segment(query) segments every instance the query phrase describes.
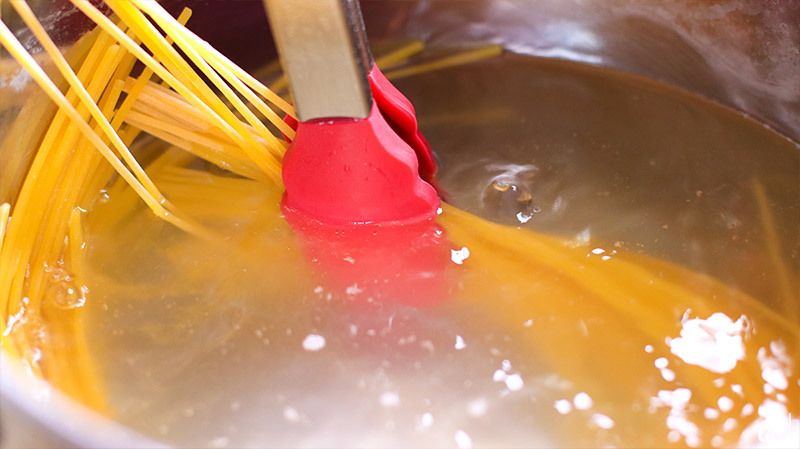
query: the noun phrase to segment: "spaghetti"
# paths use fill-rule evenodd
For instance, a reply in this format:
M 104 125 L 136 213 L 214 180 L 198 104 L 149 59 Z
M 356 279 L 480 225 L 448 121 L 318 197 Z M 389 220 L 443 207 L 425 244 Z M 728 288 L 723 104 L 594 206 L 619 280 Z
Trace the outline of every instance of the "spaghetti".
M 30 167 L 22 180 L 3 181 L 0 214 L 0 340 L 3 350 L 24 362 L 33 374 L 46 378 L 68 394 L 95 409 L 111 414 L 87 344 L 83 319 L 83 305 L 92 299 L 85 280 L 104 276 L 91 270 L 85 260 L 85 233 L 125 229 L 125 235 L 135 239 L 138 230 L 124 225 L 143 201 L 156 217 L 205 242 L 223 242 L 224 237 L 213 225 L 224 221 L 223 213 L 246 213 L 253 205 L 231 202 L 229 198 L 254 196 L 270 213 L 276 210 L 281 190 L 281 160 L 293 131 L 277 113 L 295 114 L 290 104 L 276 93 L 287 86 L 282 76 L 268 88 L 184 26 L 191 14 L 188 9 L 175 19 L 156 2 L 140 0 L 106 0 L 116 19 L 108 18 L 89 2 L 73 0 L 73 4 L 97 25 L 64 57 L 23 0 L 9 1 L 39 41 L 64 81 L 54 80 L 1 22 L 0 42 L 41 87 L 56 109 L 39 99 L 30 100 L 31 109 L 18 120 L 26 127 L 31 117 L 46 117 L 23 137 L 9 164 L 22 164 L 24 149 L 34 149 Z M 677 332 L 674 303 L 688 304 L 697 316 L 708 316 L 719 309 L 707 292 L 731 299 L 725 312 L 736 317 L 742 309 L 755 310 L 762 326 L 747 344 L 754 352 L 785 334 L 797 340 L 797 324 L 754 300 L 711 279 L 659 261 L 630 255 L 606 261 L 586 260 L 585 252 L 567 247 L 561 239 L 496 225 L 446 205 L 439 221 L 451 242 L 482 254 L 471 269 L 482 274 L 471 298 L 490 297 L 489 285 L 504 284 L 521 299 L 493 312 L 491 319 L 501 324 L 537 311 L 555 316 L 571 316 L 565 305 L 536 297 L 536 287 L 525 283 L 531 272 L 554 273 L 562 280 L 550 290 L 554 297 L 579 296 L 584 307 L 593 307 L 610 320 L 627 320 L 631 325 L 586 347 L 587 352 L 604 342 L 641 337 L 657 340 Z M 400 67 L 425 47 L 420 41 L 413 41 L 375 60 L 383 67 L 397 67 L 386 76 L 403 77 L 495 56 L 503 50 L 498 46 L 488 46 L 412 67 Z M 550 363 L 576 380 L 600 390 L 611 381 L 560 355 L 561 346 L 530 345 Z M 779 259 L 777 241 L 762 188 L 756 183 L 754 189 L 769 237 L 774 266 L 781 274 L 782 295 L 791 296 L 791 283 Z M 751 359 L 731 375 L 749 398 L 763 399 L 760 366 Z M 712 406 L 718 398 L 696 374 L 688 374 L 703 406 Z M 193 242 L 180 242 L 162 250 L 180 268 L 183 254 L 192 251 Z M 135 285 L 116 286 L 130 296 L 147 297 L 151 290 Z M 258 217 L 283 233 L 286 229 L 265 215 Z M 146 67 L 137 77 L 131 75 L 137 61 Z M 199 282 L 205 273 L 199 272 L 190 280 Z M 186 315 L 197 320 L 203 310 Z M 155 139 L 137 139 L 144 132 Z

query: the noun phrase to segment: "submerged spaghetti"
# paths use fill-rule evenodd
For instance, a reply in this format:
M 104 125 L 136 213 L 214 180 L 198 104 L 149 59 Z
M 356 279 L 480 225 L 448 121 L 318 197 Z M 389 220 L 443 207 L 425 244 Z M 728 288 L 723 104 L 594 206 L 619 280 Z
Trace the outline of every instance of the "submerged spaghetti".
M 413 395 L 418 386 L 391 370 L 417 370 L 435 354 L 451 344 L 450 333 L 425 327 L 426 320 L 445 320 L 461 330 L 454 349 L 491 353 L 490 364 L 463 362 L 451 371 L 432 364 L 429 379 L 461 379 L 459 371 L 496 369 L 488 385 L 502 385 L 502 395 L 528 390 L 523 376 L 537 360 L 559 375 L 552 381 L 562 396 L 552 397 L 559 411 L 590 408 L 592 399 L 600 406 L 588 422 L 604 439 L 587 443 L 658 445 L 665 440 L 690 446 L 749 444 L 742 427 L 731 433 L 729 421 L 710 419 L 696 425 L 691 416 L 741 410 L 740 418 L 763 424 L 770 409 L 797 414 L 797 373 L 790 355 L 797 352 L 797 322 L 712 279 L 657 260 L 620 251 L 611 258 L 564 239 L 493 224 L 447 205 L 434 228 L 417 238 L 445 249 L 445 269 L 420 272 L 420 278 L 436 272 L 442 291 L 459 300 L 426 310 L 390 305 L 363 313 L 352 302 L 377 304 L 388 287 L 365 285 L 379 278 L 337 284 L 337 280 L 317 278 L 303 255 L 302 245 L 279 215 L 280 159 L 293 132 L 277 114 L 294 112 L 288 103 L 184 27 L 190 11 L 173 18 L 155 2 L 108 0 L 116 18 L 110 20 L 88 2 L 75 0 L 73 4 L 98 25 L 63 57 L 24 2 L 12 0 L 11 4 L 38 39 L 61 76 L 49 76 L 3 24 L 0 28 L 0 40 L 58 107 L 34 97 L 24 104 L 19 117 L 42 117 L 39 127 L 18 119 L 7 133 L 28 144 L 0 150 L 20 166 L 22 149 L 35 147 L 28 171 L 19 181 L 4 177 L 0 202 L 0 259 L 0 327 L 3 350 L 71 396 L 112 417 L 123 415 L 103 379 L 123 368 L 127 355 L 88 335 L 112 335 L 109 341 L 146 340 L 166 350 L 166 360 L 145 356 L 134 376 L 182 376 L 212 349 L 226 352 L 226 341 L 246 346 L 237 332 L 245 313 L 262 317 L 264 323 L 279 327 L 281 318 L 315 322 L 302 346 L 313 353 L 326 346 L 339 348 L 340 353 L 321 352 L 334 370 L 341 356 L 355 368 L 342 374 L 344 380 L 365 365 L 381 374 L 362 385 L 365 392 L 380 387 L 379 405 L 390 410 L 400 401 L 426 401 Z M 659 390 L 654 398 L 616 386 L 617 362 L 633 374 L 650 369 L 651 361 L 597 360 L 611 346 L 633 342 L 655 346 L 668 337 L 689 342 L 699 328 L 715 342 L 733 340 L 749 358 L 734 352 L 724 365 L 705 361 L 661 366 L 663 379 L 678 380 L 674 388 Z M 630 403 L 655 411 L 645 422 L 666 422 L 666 431 L 649 441 L 626 436 L 625 428 L 642 424 L 615 405 Z M 496 46 L 386 73 L 400 77 L 498 54 Z M 265 328 L 247 329 L 259 338 L 259 350 L 239 368 L 246 370 L 292 334 L 292 329 Z M 460 446 L 470 438 L 459 423 L 485 414 L 489 404 L 476 399 L 466 405 L 467 415 L 454 414 L 449 432 Z M 372 365 L 362 359 L 363 350 L 383 352 L 394 328 L 410 330 L 397 340 L 391 363 Z M 399 65 L 423 47 L 414 41 L 376 60 L 383 68 Z M 276 398 L 277 420 L 303 424 L 309 416 Z M 590 340 L 584 316 L 620 326 Z M 87 309 L 102 317 L 102 308 L 139 310 L 101 323 L 87 316 Z M 296 305 L 254 296 L 259 290 L 305 298 Z M 318 331 L 344 328 L 356 345 L 342 338 L 325 340 Z M 228 279 L 216 279 L 219 263 L 241 269 Z M 722 402 L 716 384 L 721 375 L 733 391 Z M 505 431 L 523 441 L 532 435 L 522 425 Z M 180 387 L 161 392 L 157 378 L 153 388 L 177 403 Z M 763 195 L 755 183 L 765 224 L 772 227 Z M 780 285 L 791 300 L 792 275 L 783 273 Z M 509 406 L 524 416 L 530 405 L 522 397 Z M 584 323 L 576 333 L 558 328 L 562 323 Z M 344 266 L 362 263 L 343 249 Z M 176 315 L 169 326 L 159 326 L 156 317 Z M 91 237 L 105 243 L 87 255 Z M 206 378 L 196 373 L 186 384 L 192 388 Z M 130 76 L 137 61 L 146 67 L 137 77 Z M 352 323 L 313 315 L 352 317 Z M 506 359 L 503 350 L 531 360 Z M 271 87 L 278 92 L 286 83 L 280 77 Z M 200 412 L 190 407 L 179 413 L 186 417 Z M 779 273 L 783 266 L 779 255 L 772 259 Z M 141 202 L 163 222 L 153 221 Z M 587 444 L 566 437 L 562 444 Z M 292 362 L 281 366 L 291 376 Z M 470 335 L 492 336 L 475 342 Z M 221 373 L 225 366 L 208 360 Z M 433 419 L 421 416 L 422 428 Z M 403 366 L 405 355 L 416 362 Z

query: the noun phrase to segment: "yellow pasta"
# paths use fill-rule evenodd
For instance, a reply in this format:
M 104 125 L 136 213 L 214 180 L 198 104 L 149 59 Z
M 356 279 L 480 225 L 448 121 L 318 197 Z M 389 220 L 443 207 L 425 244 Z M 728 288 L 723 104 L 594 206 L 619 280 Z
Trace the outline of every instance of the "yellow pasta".
M 104 279 L 86 263 L 86 231 L 114 232 L 141 209 L 191 235 L 224 246 L 224 236 L 213 226 L 226 220 L 221 211 L 243 215 L 264 207 L 275 213 L 282 189 L 281 164 L 287 145 L 281 134 L 291 139 L 295 133 L 276 112 L 294 116 L 293 107 L 275 92 L 288 85 L 282 76 L 269 89 L 184 26 L 192 13 L 187 9 L 174 19 L 156 2 L 141 0 L 106 0 L 117 18 L 108 18 L 88 1 L 72 0 L 73 4 L 98 26 L 64 57 L 23 0 L 10 1 L 44 48 L 64 81 L 54 80 L 24 48 L 4 23 L 0 23 L 0 41 L 56 106 L 49 108 L 38 98 L 19 119 L 27 121 L 40 110 L 44 118 L 26 135 L 17 129 L 13 134 L 20 147 L 5 164 L 23 164 L 25 149 L 35 154 L 23 179 L 4 178 L 0 193 L 0 344 L 8 354 L 23 361 L 34 375 L 41 376 L 96 410 L 107 411 L 106 396 L 89 351 L 82 319 L 90 279 Z M 739 307 L 754 310 L 768 327 L 747 344 L 766 346 L 777 332 L 798 338 L 796 323 L 746 295 L 666 263 L 632 255 L 601 262 L 586 259 L 584 253 L 567 247 L 561 239 L 492 224 L 446 204 L 438 221 L 454 244 L 468 246 L 479 255 L 476 267 L 524 299 L 486 318 L 502 323 L 537 310 L 568 318 L 564 305 L 540 299 L 524 280 L 533 272 L 555 274 L 561 279 L 552 289 L 562 296 L 573 295 L 607 319 L 628 320 L 631 326 L 613 331 L 619 339 L 641 337 L 655 341 L 677 333 L 673 307 L 675 301 L 689 305 L 697 316 L 707 316 L 719 309 L 709 301 L 708 290 L 730 297 L 729 313 L 736 314 Z M 390 78 L 400 78 L 499 55 L 501 46 L 482 47 L 419 65 L 402 66 L 425 45 L 414 40 L 375 60 Z M 787 304 L 793 304 L 792 282 L 781 259 L 779 245 L 763 188 L 755 181 L 754 190 L 773 263 Z M 602 390 L 603 381 L 559 353 L 561 346 L 535 347 L 552 366 Z M 759 367 L 751 361 L 731 375 L 749 395 L 762 396 Z M 192 242 L 164 248 L 165 257 L 179 267 Z M 132 297 L 147 298 L 148 289 L 134 285 L 114 286 Z M 698 383 L 695 389 L 704 404 L 714 404 L 715 392 Z M 258 198 L 259 204 L 227 202 L 250 196 Z M 259 225 L 280 215 L 255 214 Z M 139 61 L 146 67 L 135 79 L 130 72 Z M 58 345 L 40 342 L 42 334 L 54 335 Z M 210 266 L 185 275 L 201 279 Z M 691 278 L 707 290 L 680 282 Z M 135 240 L 137 231 L 129 226 L 125 235 Z M 174 291 L 192 290 L 184 285 L 174 285 Z M 219 175 L 197 167 L 219 168 Z M 473 286 L 476 293 L 492 283 Z M 630 303 L 635 294 L 645 299 Z M 283 222 L 273 228 L 286 230 Z

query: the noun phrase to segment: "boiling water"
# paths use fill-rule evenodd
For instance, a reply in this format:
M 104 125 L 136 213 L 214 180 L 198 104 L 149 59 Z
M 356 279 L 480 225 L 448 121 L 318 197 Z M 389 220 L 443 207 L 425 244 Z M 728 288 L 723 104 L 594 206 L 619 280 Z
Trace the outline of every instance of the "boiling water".
M 224 243 L 195 240 L 139 208 L 112 226 L 102 217 L 124 198 L 111 197 L 87 219 L 90 267 L 85 324 L 97 382 L 107 399 L 105 414 L 165 443 L 194 447 L 470 447 L 734 445 L 783 435 L 782 419 L 798 412 L 797 355 L 797 290 L 800 208 L 797 178 L 800 161 L 797 145 L 736 113 L 659 83 L 604 69 L 506 54 L 497 59 L 397 81 L 417 108 L 421 127 L 439 157 L 441 187 L 450 204 L 486 219 L 525 230 L 508 231 L 471 225 L 447 210 L 436 225 L 400 234 L 317 236 L 280 218 L 279 193 L 261 184 L 214 175 L 193 176 L 194 190 L 163 187 L 172 202 L 226 236 Z M 759 299 L 767 308 L 746 300 L 744 293 Z

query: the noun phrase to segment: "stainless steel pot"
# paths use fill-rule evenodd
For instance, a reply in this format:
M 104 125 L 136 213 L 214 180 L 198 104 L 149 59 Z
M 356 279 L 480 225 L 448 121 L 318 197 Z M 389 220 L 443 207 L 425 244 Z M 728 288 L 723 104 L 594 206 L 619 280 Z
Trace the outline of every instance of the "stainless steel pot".
M 624 70 L 668 82 L 750 115 L 794 140 L 800 142 L 800 1 L 718 0 L 698 1 L 624 0 L 362 0 L 362 6 L 370 39 L 415 37 L 425 39 L 430 46 L 471 46 L 488 43 L 502 43 L 508 50 L 531 55 L 572 60 Z M 155 447 L 160 445 L 91 412 L 55 391 L 47 384 L 31 377 L 6 355 L 0 353 L 0 412 L 2 435 L 0 442 L 4 447 Z M 189 26 L 243 65 L 251 68 L 275 58 L 260 0 L 225 2 L 217 0 L 164 1 L 174 11 L 185 5 L 196 10 Z M 65 0 L 32 2 L 59 43 L 65 46 L 76 39 L 88 26 Z M 0 75 L 0 98 L 8 98 L 21 89 L 26 80 L 13 67 L 5 53 L 0 56 L 6 67 Z M 12 27 L 17 23 L 6 3 L 2 16 Z M 36 47 L 25 30 L 16 25 L 22 41 Z M 21 168 L 4 166 L 4 172 Z M 0 125 L 0 144 L 4 137 Z M 12 119 L 0 114 L 0 120 Z

